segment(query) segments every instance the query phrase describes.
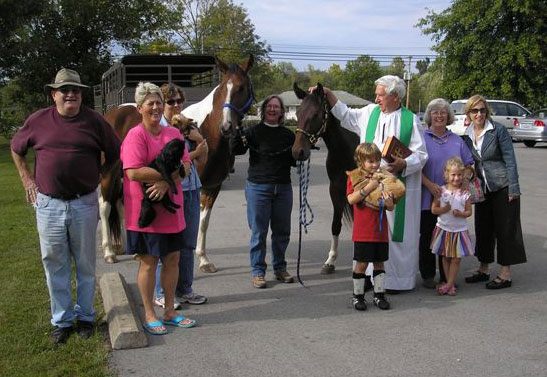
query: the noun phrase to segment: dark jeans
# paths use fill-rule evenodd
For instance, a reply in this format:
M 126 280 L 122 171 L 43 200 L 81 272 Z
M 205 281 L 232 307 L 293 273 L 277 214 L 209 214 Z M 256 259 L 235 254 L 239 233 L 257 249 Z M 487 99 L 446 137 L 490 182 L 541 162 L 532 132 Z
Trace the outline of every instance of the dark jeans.
M 278 273 L 286 271 L 285 252 L 290 240 L 291 220 L 291 214 L 293 201 L 292 184 L 258 184 L 247 181 L 245 192 L 247 203 L 247 215 L 249 227 L 251 231 L 250 246 L 250 262 L 252 269 L 252 276 L 265 275 L 267 265 L 265 261 L 266 251 L 266 242 L 269 225 L 271 227 L 271 247 L 272 251 L 271 258 L 274 272 Z
M 481 263 L 490 263 L 494 262 L 494 250 L 497 244 L 497 263 L 503 266 L 507 266 L 526 262 L 526 256 L 523 241 L 520 217 L 520 197 L 510 202 L 508 200 L 508 189 L 505 188 L 498 191 L 485 193 L 485 201 L 475 204 L 475 228 L 477 243 L 476 241 L 475 254 Z
M 423 280 L 435 278 L 436 273 L 436 255 L 432 253 L 430 246 L 433 232 L 437 221 L 437 215 L 435 215 L 429 210 L 422 210 L 421 213 L 420 232 L 419 251 L 419 266 L 420 274 Z M 440 281 L 446 281 L 446 279 L 442 264 L 442 257 L 438 255 L 438 262 L 440 277 Z

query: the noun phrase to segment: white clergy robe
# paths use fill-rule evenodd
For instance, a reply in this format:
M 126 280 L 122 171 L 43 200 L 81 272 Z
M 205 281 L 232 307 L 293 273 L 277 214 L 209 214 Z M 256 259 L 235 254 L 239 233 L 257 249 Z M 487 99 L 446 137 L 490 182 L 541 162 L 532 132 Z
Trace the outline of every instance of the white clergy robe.
M 386 211 L 389 231 L 389 260 L 385 263 L 386 275 L 385 289 L 398 290 L 407 290 L 415 288 L 418 269 L 420 225 L 421 203 L 421 171 L 428 158 L 420 120 L 415 114 L 409 148 L 413 153 L 405 159 L 407 166 L 402 172 L 402 176 L 406 178 L 406 197 L 404 231 L 403 242 L 393 242 L 392 239 L 395 211 Z M 341 126 L 360 135 L 360 143 L 365 142 L 366 132 L 371 112 L 379 105 L 371 104 L 359 109 L 350 109 L 340 101 L 330 110 L 334 116 L 341 121 Z M 374 142 L 381 151 L 388 137 L 395 136 L 400 139 L 401 108 L 388 114 L 381 112 L 379 118 L 374 138 Z M 386 162 L 382 160 L 381 167 L 387 167 Z

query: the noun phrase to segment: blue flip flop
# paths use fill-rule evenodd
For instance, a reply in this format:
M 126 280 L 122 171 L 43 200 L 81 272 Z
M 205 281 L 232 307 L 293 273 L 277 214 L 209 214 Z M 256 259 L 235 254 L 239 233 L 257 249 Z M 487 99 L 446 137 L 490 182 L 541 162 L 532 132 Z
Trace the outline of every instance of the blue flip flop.
M 180 327 L 185 328 L 190 328 L 195 326 L 196 325 L 196 321 L 192 319 L 180 315 L 178 316 L 173 318 L 169 320 L 163 320 L 164 325 Z M 190 322 L 186 324 L 182 323 L 182 322 L 186 320 L 190 321 Z
M 147 322 L 143 323 L 143 327 L 145 331 L 152 335 L 163 335 L 168 333 L 167 329 L 159 330 L 155 330 L 152 328 L 159 327 L 163 327 L 163 326 L 162 322 L 158 321 L 153 321 L 151 322 Z

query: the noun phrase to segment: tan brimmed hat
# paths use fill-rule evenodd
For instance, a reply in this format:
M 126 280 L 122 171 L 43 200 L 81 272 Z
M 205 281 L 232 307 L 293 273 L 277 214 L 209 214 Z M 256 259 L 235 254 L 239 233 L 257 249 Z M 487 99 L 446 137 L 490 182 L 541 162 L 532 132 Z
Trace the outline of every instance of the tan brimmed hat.
M 69 69 L 63 68 L 57 72 L 54 83 L 45 85 L 47 89 L 49 87 L 55 89 L 59 88 L 63 86 L 75 86 L 85 88 L 90 88 L 88 86 L 81 84 L 80 75 L 76 71 Z

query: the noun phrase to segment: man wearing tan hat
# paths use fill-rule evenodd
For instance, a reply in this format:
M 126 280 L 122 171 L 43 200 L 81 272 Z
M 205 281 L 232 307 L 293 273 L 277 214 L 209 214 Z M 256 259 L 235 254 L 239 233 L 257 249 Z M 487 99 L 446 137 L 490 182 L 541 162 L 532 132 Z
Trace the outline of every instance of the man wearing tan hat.
M 105 152 L 105 164 L 111 164 L 119 158 L 120 142 L 110 126 L 100 114 L 82 105 L 82 89 L 89 87 L 82 84 L 78 72 L 63 68 L 57 74 L 54 83 L 46 85 L 54 101 L 54 105 L 31 114 L 11 141 L 11 153 L 26 192 L 27 201 L 35 207 L 42 259 L 49 291 L 52 317 L 51 322 L 54 327 L 50 337 L 55 344 L 65 343 L 75 326 L 80 336 L 87 338 L 92 334 L 96 314 L 94 310 L 96 234 L 98 215 L 97 190 L 101 166 L 101 152 Z M 74 306 L 71 291 L 71 262 L 73 258 L 76 272 L 77 299 Z M 29 169 L 26 154 L 29 148 L 35 149 L 34 173 Z

